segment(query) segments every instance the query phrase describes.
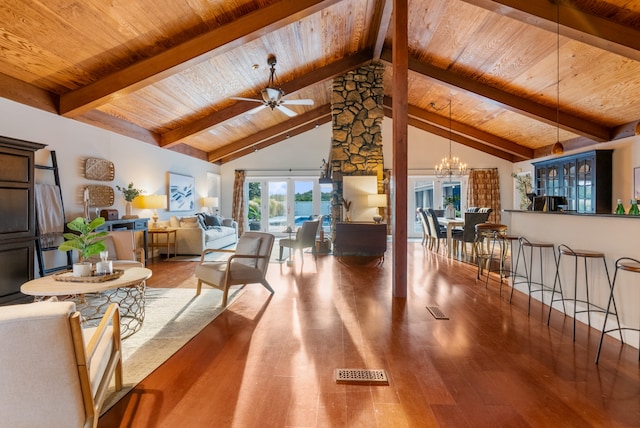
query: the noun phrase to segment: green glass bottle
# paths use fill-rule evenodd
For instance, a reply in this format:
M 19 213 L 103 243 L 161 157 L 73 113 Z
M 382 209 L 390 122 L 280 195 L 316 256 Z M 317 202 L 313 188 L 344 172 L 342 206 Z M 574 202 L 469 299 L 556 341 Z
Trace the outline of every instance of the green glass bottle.
M 631 205 L 628 214 L 631 215 L 636 215 L 634 216 L 640 215 L 640 211 L 638 207 L 637 200 L 635 199 L 631 199 L 630 202 Z
M 625 210 L 621 199 L 618 199 L 617 202 L 617 206 L 615 210 L 615 214 L 622 215 L 626 214 L 625 213 Z

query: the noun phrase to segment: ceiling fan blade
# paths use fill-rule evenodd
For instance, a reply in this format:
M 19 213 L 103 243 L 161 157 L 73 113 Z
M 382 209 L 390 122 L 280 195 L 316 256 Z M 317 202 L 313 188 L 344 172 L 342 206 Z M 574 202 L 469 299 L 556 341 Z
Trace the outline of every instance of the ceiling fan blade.
M 297 115 L 297 113 L 290 109 L 281 105 L 277 105 L 276 108 L 290 117 L 293 117 Z
M 248 111 L 246 113 L 250 114 L 254 114 L 258 112 L 267 107 L 267 106 L 263 104 Z
M 292 99 L 290 100 L 283 100 L 282 99 L 281 104 L 294 105 L 313 105 L 314 101 L 310 99 Z
M 230 97 L 230 99 L 245 101 L 258 102 L 262 103 L 264 101 L 257 99 L 248 98 L 240 97 Z

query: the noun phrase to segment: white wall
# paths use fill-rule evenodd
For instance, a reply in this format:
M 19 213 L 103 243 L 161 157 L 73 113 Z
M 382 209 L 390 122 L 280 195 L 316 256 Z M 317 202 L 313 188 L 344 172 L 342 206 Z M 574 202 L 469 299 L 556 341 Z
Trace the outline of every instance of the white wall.
M 113 207 L 123 216 L 125 209 L 125 202 L 120 193 L 115 189 L 116 185 L 125 186 L 132 181 L 135 187 L 145 190 L 147 194 L 167 194 L 167 173 L 171 172 L 194 176 L 197 194 L 196 211 L 200 211 L 200 197 L 207 195 L 207 173 L 219 174 L 219 166 L 94 127 L 85 124 L 0 98 L 0 134 L 7 137 L 31 141 L 48 145 L 45 150 L 41 150 L 36 153 L 36 163 L 49 163 L 49 150 L 55 150 L 60 168 L 60 178 L 66 215 L 68 220 L 83 214 L 82 191 L 86 185 L 93 184 L 110 185 L 115 191 L 115 202 Z M 84 179 L 84 160 L 90 157 L 111 160 L 115 166 L 115 180 L 110 182 L 102 182 Z M 159 219 L 167 219 L 173 214 L 186 216 L 190 212 L 181 212 L 171 213 L 166 210 L 158 210 Z M 134 209 L 132 213 L 144 218 L 152 215 L 151 210 L 138 210 Z

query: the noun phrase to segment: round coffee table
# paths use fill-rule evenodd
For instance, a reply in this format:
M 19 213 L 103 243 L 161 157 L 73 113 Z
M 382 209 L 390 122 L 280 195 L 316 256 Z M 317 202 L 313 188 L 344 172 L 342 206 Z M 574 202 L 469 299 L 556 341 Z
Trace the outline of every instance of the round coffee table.
M 21 287 L 21 293 L 34 296 L 36 301 L 55 296 L 62 300 L 73 300 L 76 304 L 77 310 L 81 312 L 85 324 L 89 326 L 97 325 L 109 304 L 116 303 L 120 306 L 121 330 L 121 337 L 125 339 L 141 329 L 145 314 L 145 298 L 146 280 L 152 276 L 152 271 L 146 268 L 137 267 L 125 268 L 121 277 L 101 282 L 71 282 L 56 280 L 54 275 L 38 278 L 24 283 Z

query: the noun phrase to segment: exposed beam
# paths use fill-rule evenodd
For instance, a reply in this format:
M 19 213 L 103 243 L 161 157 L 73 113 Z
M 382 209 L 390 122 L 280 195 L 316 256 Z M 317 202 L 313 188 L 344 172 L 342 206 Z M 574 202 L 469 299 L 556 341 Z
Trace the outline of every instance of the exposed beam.
M 487 85 L 472 80 L 468 78 L 417 60 L 412 57 L 409 61 L 409 69 L 426 77 L 436 82 L 459 90 L 463 90 L 489 101 L 503 108 L 532 118 L 554 126 L 558 125 L 558 113 L 556 108 L 551 108 Z M 611 130 L 607 127 L 560 111 L 559 118 L 559 125 L 563 129 L 598 142 L 611 141 Z M 382 55 L 382 61 L 391 61 L 391 52 L 386 48 Z
M 324 9 L 338 2 L 340 0 L 281 0 L 245 15 L 231 22 L 167 50 L 160 54 L 141 61 L 93 83 L 60 96 L 59 114 L 72 117 L 152 84 L 194 66 L 212 56 L 223 53 L 247 43 Z
M 287 138 L 287 134 L 291 137 L 301 134 L 315 128 L 315 123 L 307 123 L 295 128 L 291 128 L 286 134 L 278 134 L 255 145 L 236 152 L 220 160 L 221 163 L 226 163 L 259 150 L 260 150 L 283 141 Z M 317 123 L 320 125 L 331 121 L 331 115 L 326 115 L 317 119 Z
M 0 96 L 7 99 L 36 108 L 52 113 L 57 113 L 58 96 L 47 91 L 39 88 L 31 84 L 14 78 L 4 74 L 0 73 Z
M 393 8 L 393 0 L 377 0 L 375 6 L 376 7 L 374 16 L 372 22 L 373 22 L 372 27 L 368 35 L 369 39 L 368 45 L 373 47 L 373 60 L 379 60 L 384 46 L 385 39 L 391 23 Z
M 213 127 L 236 116 L 244 113 L 256 107 L 255 103 L 240 101 L 223 110 L 211 114 L 161 135 L 161 147 L 169 147 L 190 136 L 204 132 Z M 324 81 L 335 77 L 357 68 L 371 61 L 371 54 L 368 50 L 346 57 L 298 78 L 282 84 L 281 87 L 287 94 L 292 94 L 304 88 Z
M 331 113 L 331 106 L 327 104 L 308 112 L 296 116 L 269 128 L 245 138 L 227 144 L 219 149 L 213 151 L 208 154 L 208 158 L 209 162 L 216 162 L 234 153 L 247 148 L 252 147 L 261 142 L 280 134 L 284 135 L 294 128 L 307 124 L 314 124 L 324 117 L 330 117 Z
M 157 146 L 159 145 L 160 135 L 127 121 L 118 118 L 98 110 L 93 110 L 75 118 L 78 121 L 98 127 L 122 135 Z
M 470 138 L 464 135 L 452 131 L 450 136 L 448 128 L 444 128 L 425 121 L 410 115 L 408 120 L 408 124 L 414 127 L 430 133 L 448 139 L 451 135 L 451 140 L 466 146 L 503 159 L 513 162 L 524 160 L 520 156 L 516 156 L 510 153 L 500 149 Z M 384 111 L 386 116 L 392 118 L 393 116 L 391 107 L 384 106 Z
M 424 110 L 409 104 L 408 111 L 409 117 L 429 124 L 448 131 L 449 125 L 451 125 L 451 129 L 468 138 L 469 141 L 474 140 L 480 143 L 483 150 L 487 147 L 492 147 L 497 149 L 502 153 L 509 153 L 513 155 L 513 158 L 520 160 L 527 160 L 533 158 L 533 150 L 506 139 L 501 138 L 463 123 L 454 121 L 449 124 L 449 119 L 430 111 Z M 385 97 L 384 102 L 384 107 L 391 108 L 392 102 L 389 97 Z
M 640 61 L 640 31 L 636 28 L 625 26 L 605 18 L 589 14 L 570 5 L 569 1 L 556 0 L 552 1 L 510 0 L 463 0 L 465 2 L 546 30 L 556 33 L 558 12 L 560 16 L 560 34 L 567 37 L 604 50 L 638 61 Z M 561 10 L 558 10 L 557 1 Z

